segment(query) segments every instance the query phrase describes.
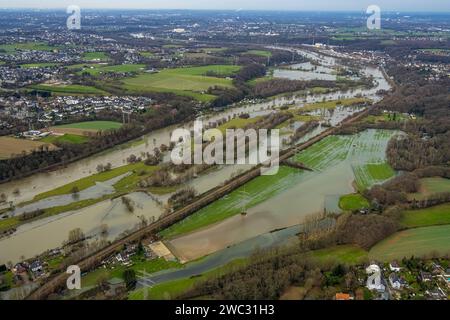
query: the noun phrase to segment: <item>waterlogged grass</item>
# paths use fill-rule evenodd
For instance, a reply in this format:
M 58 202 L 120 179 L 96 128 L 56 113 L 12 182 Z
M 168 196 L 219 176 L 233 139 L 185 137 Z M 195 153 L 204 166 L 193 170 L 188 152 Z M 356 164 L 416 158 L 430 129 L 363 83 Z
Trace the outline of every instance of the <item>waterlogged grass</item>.
M 215 98 L 215 96 L 203 93 L 211 87 L 217 86 L 230 88 L 233 87 L 232 80 L 224 78 L 223 77 L 230 76 L 239 70 L 240 66 L 228 65 L 210 65 L 210 66 L 164 69 L 157 73 L 148 74 L 142 74 L 135 77 L 127 78 L 122 81 L 123 88 L 130 92 L 138 93 L 147 92 L 169 92 L 177 94 L 190 96 L 202 101 L 209 101 Z M 207 76 L 206 73 L 211 72 L 223 76 L 221 77 Z
M 400 259 L 404 257 L 409 257 L 414 256 L 418 257 L 435 252 L 444 255 L 450 253 L 450 225 L 445 225 L 441 226 L 435 226 L 410 229 L 404 231 L 398 232 L 377 244 L 369 251 L 369 258 L 381 261 L 391 261 L 394 259 Z
M 278 173 L 276 175 L 260 176 L 247 183 L 224 197 L 218 200 L 168 228 L 159 234 L 165 238 L 172 238 L 218 222 L 235 215 L 240 214 L 248 208 L 256 205 L 278 194 L 296 184 L 302 177 L 303 171 L 285 166 L 280 166 Z
M 342 210 L 349 211 L 353 211 L 368 208 L 370 207 L 370 204 L 368 200 L 361 195 L 359 194 L 349 194 L 351 195 L 346 195 L 341 197 L 339 201 L 339 206 Z
M 341 162 L 347 159 L 350 148 L 353 140 L 353 136 L 329 136 L 313 145 L 307 149 L 294 156 L 293 160 L 300 162 L 315 170 L 321 171 Z
M 123 279 L 123 272 L 127 269 L 131 269 L 135 270 L 138 275 L 140 272 L 144 271 L 150 274 L 164 270 L 177 268 L 181 268 L 183 265 L 176 261 L 167 261 L 162 258 L 151 260 L 146 260 L 142 258 L 138 257 L 133 257 L 132 260 L 133 265 L 130 267 L 126 267 L 121 265 L 117 266 L 113 269 L 104 268 L 100 268 L 93 271 L 82 277 L 82 287 L 86 287 L 95 286 L 100 278 L 107 279 L 118 278 Z
M 409 228 L 423 227 L 428 226 L 441 225 L 450 224 L 450 203 L 440 205 L 423 209 L 417 210 L 407 210 L 402 213 L 401 222 L 402 226 Z
M 224 135 L 227 129 L 239 129 L 243 128 L 248 125 L 256 122 L 262 118 L 260 117 L 256 117 L 252 118 L 244 119 L 238 117 L 238 118 L 231 119 L 231 120 L 219 126 L 217 129 L 221 130 Z
M 395 175 L 395 172 L 389 164 L 385 163 L 378 164 L 368 164 L 354 167 L 353 170 L 354 171 L 356 184 L 359 191 L 362 191 L 371 187 L 376 184 L 379 184 L 391 178 Z
M 357 105 L 369 102 L 371 100 L 364 98 L 347 98 L 349 99 L 334 100 L 322 102 L 319 102 L 305 105 L 301 110 L 306 110 L 329 109 L 333 109 L 339 106 L 345 107 L 346 106 L 350 106 Z
M 147 295 L 147 299 L 152 300 L 166 300 L 173 299 L 193 288 L 196 283 L 217 277 L 218 277 L 231 271 L 244 266 L 248 263 L 246 259 L 237 259 L 223 266 L 204 273 L 200 275 L 162 283 L 149 288 L 139 289 L 129 293 L 128 299 L 133 300 L 143 300 Z M 148 290 L 146 295 L 145 294 L 144 290 Z
M 368 252 L 358 247 L 351 245 L 342 245 L 334 247 L 311 251 L 307 256 L 312 258 L 321 263 L 337 262 L 343 264 L 352 265 L 359 264 L 367 260 L 368 256 Z
M 110 180 L 116 177 L 124 174 L 128 172 L 136 172 L 129 176 L 121 180 L 116 184 L 122 189 L 126 189 L 123 187 L 130 184 L 132 179 L 136 179 L 134 175 L 137 175 L 139 171 L 143 170 L 150 171 L 148 172 L 155 170 L 156 167 L 151 166 L 147 166 L 141 162 L 139 163 L 131 164 L 115 168 L 105 172 L 95 174 L 70 183 L 55 189 L 40 194 L 34 197 L 34 201 L 36 201 L 55 196 L 68 194 L 72 193 L 73 188 L 77 187 L 79 191 L 84 190 L 95 185 L 96 182 L 102 182 Z

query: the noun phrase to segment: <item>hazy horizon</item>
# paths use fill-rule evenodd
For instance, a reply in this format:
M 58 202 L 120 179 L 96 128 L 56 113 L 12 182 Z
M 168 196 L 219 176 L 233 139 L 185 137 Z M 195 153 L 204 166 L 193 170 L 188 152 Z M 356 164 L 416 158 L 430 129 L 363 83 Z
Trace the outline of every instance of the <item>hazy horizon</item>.
M 335 1 L 325 0 L 308 1 L 302 0 L 280 0 L 275 5 L 273 1 L 263 0 L 248 0 L 244 1 L 234 0 L 225 1 L 209 0 L 155 0 L 150 2 L 141 0 L 129 0 L 125 7 L 123 1 L 113 0 L 98 0 L 94 1 L 84 0 L 50 0 L 38 2 L 31 0 L 19 0 L 13 2 L 9 0 L 0 0 L 0 9 L 63 9 L 70 5 L 77 5 L 82 8 L 91 9 L 148 9 L 173 10 L 177 9 L 184 10 L 247 10 L 256 11 L 260 10 L 281 11 L 361 11 L 366 9 L 370 5 L 374 4 L 379 6 L 384 11 L 417 12 L 450 12 L 450 1 L 446 0 L 434 0 L 426 2 L 422 0 L 412 0 L 408 1 L 400 0 L 380 0 L 376 1 L 372 0 L 368 1 L 364 0 L 342 0 L 337 3 Z

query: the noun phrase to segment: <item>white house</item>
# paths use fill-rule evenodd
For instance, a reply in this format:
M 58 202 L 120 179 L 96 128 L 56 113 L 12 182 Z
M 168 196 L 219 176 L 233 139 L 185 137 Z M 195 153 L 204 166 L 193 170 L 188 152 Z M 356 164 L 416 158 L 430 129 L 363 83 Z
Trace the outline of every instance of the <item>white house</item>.
M 381 282 L 381 270 L 379 266 L 375 264 L 373 264 L 366 268 L 366 272 L 368 275 L 366 286 L 369 290 L 376 290 L 380 292 L 384 292 L 385 291 L 385 287 Z

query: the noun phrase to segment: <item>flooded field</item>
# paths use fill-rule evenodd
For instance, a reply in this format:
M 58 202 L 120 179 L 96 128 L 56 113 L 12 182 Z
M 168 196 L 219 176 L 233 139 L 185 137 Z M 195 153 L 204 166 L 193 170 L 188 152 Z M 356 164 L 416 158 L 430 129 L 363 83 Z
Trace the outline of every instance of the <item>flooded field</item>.
M 161 234 L 167 237 L 176 237 L 169 242 L 182 260 L 187 261 L 201 257 L 253 237 L 278 229 L 300 224 L 307 215 L 324 211 L 326 200 L 333 196 L 337 202 L 337 195 L 343 195 L 355 192 L 352 183 L 355 178 L 352 168 L 355 164 L 385 162 L 385 149 L 390 138 L 396 135 L 395 131 L 373 130 L 368 130 L 359 134 L 350 136 L 330 136 L 297 155 L 293 159 L 304 163 L 308 166 L 314 168 L 314 172 L 308 172 L 286 167 L 282 167 L 276 176 L 258 177 L 230 194 L 166 230 Z M 196 231 L 182 235 L 197 228 L 201 228 Z M 239 214 L 245 210 L 247 215 Z M 227 216 L 226 220 L 220 220 Z
M 162 212 L 162 208 L 146 194 L 138 192 L 128 195 L 134 206 L 134 212 L 132 213 L 127 211 L 120 198 L 111 200 L 107 200 L 86 208 L 43 219 L 20 226 L 17 231 L 11 236 L 0 241 L 0 265 L 9 261 L 16 262 L 20 260 L 22 256 L 29 258 L 41 253 L 48 249 L 60 247 L 62 242 L 67 239 L 70 231 L 76 228 L 81 228 L 87 237 L 103 237 L 103 235 L 100 235 L 102 226 L 106 226 L 107 233 L 104 237 L 108 240 L 113 240 L 120 236 L 121 233 L 134 227 L 142 221 L 141 218 L 149 220 L 158 218 Z
M 206 222 L 199 218 L 201 231 L 198 225 L 189 227 L 188 218 L 186 228 L 183 232 L 168 230 L 167 235 L 173 236 L 197 230 L 188 236 L 173 240 L 173 246 L 183 259 L 188 260 L 219 250 L 225 247 L 276 229 L 299 224 L 305 215 L 322 210 L 327 195 L 337 195 L 352 192 L 353 170 L 348 159 L 341 159 L 336 165 L 335 171 L 330 168 L 310 173 L 287 167 L 281 167 L 278 176 L 263 181 L 259 178 L 212 205 L 213 211 L 222 217 L 206 214 Z M 155 199 L 166 201 L 169 195 L 152 197 L 142 193 L 134 193 L 128 196 L 136 203 L 135 214 L 127 214 L 120 199 L 102 201 L 89 207 L 36 221 L 20 226 L 15 234 L 0 241 L 0 263 L 9 260 L 15 261 L 22 256 L 29 257 L 51 248 L 59 247 L 67 237 L 70 230 L 79 227 L 88 235 L 98 235 L 101 226 L 107 224 L 109 230 L 107 238 L 114 239 L 140 222 L 139 215 L 148 219 L 160 216 L 162 209 Z M 49 191 L 85 177 L 95 174 L 98 165 L 109 163 L 115 168 L 125 165 L 128 157 L 133 154 L 138 156 L 144 152 L 153 153 L 153 149 L 163 144 L 169 145 L 171 132 L 178 126 L 173 126 L 157 130 L 136 140 L 95 155 L 51 172 L 37 174 L 30 177 L 0 185 L 0 193 L 5 193 L 15 205 L 32 200 L 36 195 Z M 305 104 L 363 96 L 377 102 L 376 92 L 381 89 L 390 89 L 380 70 L 368 67 L 362 71 L 375 77 L 377 85 L 370 89 L 359 88 L 342 92 L 285 97 L 280 97 L 270 100 L 238 105 L 219 112 L 199 116 L 205 123 L 231 117 L 241 113 L 249 113 L 251 117 L 265 115 L 284 105 L 294 103 L 293 108 L 301 109 Z M 219 167 L 188 182 L 187 185 L 194 187 L 198 193 L 203 193 L 223 183 L 241 172 L 249 169 L 250 165 L 233 165 Z M 310 115 L 317 115 L 331 125 L 336 125 L 349 115 L 361 110 L 357 107 L 338 107 L 333 110 L 325 109 L 310 111 Z M 35 209 L 41 209 L 74 202 L 72 195 L 63 195 L 42 200 L 23 207 L 17 207 L 14 216 Z M 114 181 L 103 182 L 78 193 L 79 199 L 96 199 L 113 192 Z M 311 53 L 315 59 L 322 59 L 322 67 L 318 68 L 319 72 L 325 71 L 336 65 L 335 59 Z M 325 127 L 319 126 L 296 143 L 301 143 L 323 131 Z M 192 128 L 193 123 L 187 123 L 181 126 L 188 129 Z M 302 122 L 296 122 L 290 130 L 295 130 Z M 198 219 L 195 214 L 191 220 Z M 303 70 L 306 66 L 297 66 Z M 240 215 L 244 210 L 247 215 Z

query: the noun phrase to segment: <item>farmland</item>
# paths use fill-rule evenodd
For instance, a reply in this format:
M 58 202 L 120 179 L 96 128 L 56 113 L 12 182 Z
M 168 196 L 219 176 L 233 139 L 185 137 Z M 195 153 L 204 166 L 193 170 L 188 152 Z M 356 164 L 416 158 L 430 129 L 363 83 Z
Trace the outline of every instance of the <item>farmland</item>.
M 23 152 L 27 153 L 37 149 L 43 146 L 47 146 L 51 149 L 55 148 L 53 145 L 36 141 L 32 141 L 24 139 L 18 139 L 10 137 L 2 136 L 0 139 L 0 159 L 10 158 L 14 155 L 18 155 L 23 153 Z
M 377 244 L 369 251 L 369 258 L 385 261 L 407 257 L 414 256 L 418 257 L 429 254 L 433 252 L 437 252 L 441 254 L 446 254 L 450 252 L 450 225 L 444 225 L 440 226 L 435 226 L 410 229 L 398 232 Z
M 408 210 L 403 212 L 402 215 L 401 222 L 404 227 L 411 228 L 429 226 L 437 225 L 450 224 L 450 204 L 449 203 L 440 205 L 428 208 L 417 210 Z
M 362 191 L 371 187 L 376 184 L 381 183 L 393 177 L 395 173 L 388 163 L 375 163 L 373 164 L 367 164 L 353 167 L 355 178 L 356 184 L 359 191 Z
M 437 194 L 442 193 L 450 192 L 450 179 L 439 177 L 433 177 L 429 178 L 424 178 L 420 180 L 419 192 L 407 196 L 411 199 L 421 200 L 426 198 Z
M 147 74 L 142 74 L 134 77 L 123 79 L 122 84 L 124 89 L 132 93 L 155 92 L 169 92 L 177 94 L 190 96 L 202 101 L 209 101 L 214 99 L 214 96 L 204 93 L 208 88 L 216 86 L 225 87 L 229 88 L 233 86 L 231 80 L 222 77 L 231 76 L 235 72 L 239 70 L 240 66 L 226 65 L 213 65 L 209 66 L 169 69 L 165 69 L 157 73 Z M 205 76 L 209 71 L 221 77 L 211 76 Z

